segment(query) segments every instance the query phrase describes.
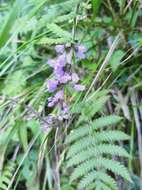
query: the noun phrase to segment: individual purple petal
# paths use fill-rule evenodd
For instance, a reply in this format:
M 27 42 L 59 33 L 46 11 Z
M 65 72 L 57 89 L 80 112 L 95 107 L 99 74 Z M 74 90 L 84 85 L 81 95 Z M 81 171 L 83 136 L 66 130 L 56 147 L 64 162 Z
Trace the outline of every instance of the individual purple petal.
M 65 49 L 65 46 L 63 45 L 56 45 L 55 48 L 56 52 L 59 53 L 63 53 Z
M 66 53 L 63 54 L 57 57 L 59 58 L 56 59 L 56 63 L 55 66 L 60 67 L 64 67 L 66 64 Z
M 54 101 L 52 101 L 48 103 L 48 107 L 53 107 L 55 105 Z
M 64 71 L 62 67 L 56 66 L 54 69 L 54 74 L 57 80 L 58 78 L 58 80 L 64 75 Z
M 76 84 L 75 83 L 74 88 L 76 91 L 84 91 L 85 90 L 85 86 L 84 85 Z
M 55 104 L 59 101 L 58 100 L 56 97 L 55 99 L 55 95 L 52 99 L 52 101 L 48 103 L 48 107 L 52 107 L 56 105 Z
M 57 103 L 59 100 L 63 100 L 64 98 L 64 90 L 63 89 L 59 91 L 55 94 L 54 99 Z
M 66 84 L 67 82 L 71 80 L 71 76 L 67 73 L 66 74 L 65 72 L 63 76 L 59 78 L 59 82 L 62 84 Z
M 64 102 L 63 103 L 63 113 L 68 113 L 69 112 L 69 108 L 67 104 Z
M 79 77 L 78 77 L 77 73 L 72 73 L 72 79 L 73 83 L 77 83 L 79 81 Z
M 78 59 L 79 60 L 85 59 L 85 57 L 86 57 L 84 53 L 78 51 L 76 54 L 76 56 Z
M 48 80 L 47 83 L 48 90 L 49 92 L 53 92 L 57 89 L 58 81 L 54 80 Z
M 84 59 L 85 59 L 86 55 L 85 57 L 85 52 L 87 51 L 86 47 L 82 45 L 78 45 L 76 46 L 77 50 L 76 55 L 79 60 Z

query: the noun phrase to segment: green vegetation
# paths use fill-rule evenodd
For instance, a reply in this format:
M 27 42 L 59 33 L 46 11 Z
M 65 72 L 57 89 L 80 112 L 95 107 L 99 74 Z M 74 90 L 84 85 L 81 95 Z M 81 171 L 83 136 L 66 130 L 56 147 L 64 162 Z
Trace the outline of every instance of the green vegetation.
M 142 23 L 142 2 L 137 0 L 35 0 L 0 0 L 0 7 L 0 128 L 0 190 L 119 190 L 142 190 L 142 115 L 141 102 L 142 86 L 141 75 L 142 67 L 141 63 L 142 53 Z M 58 79 L 56 74 L 60 75 Z

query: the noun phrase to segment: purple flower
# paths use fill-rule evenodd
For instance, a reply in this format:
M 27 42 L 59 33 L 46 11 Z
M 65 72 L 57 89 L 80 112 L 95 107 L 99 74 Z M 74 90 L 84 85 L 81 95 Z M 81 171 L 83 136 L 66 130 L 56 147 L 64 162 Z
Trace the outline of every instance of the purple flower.
M 48 80 L 47 82 L 48 90 L 49 92 L 53 92 L 57 89 L 58 81 L 54 80 Z
M 55 105 L 54 101 L 52 101 L 48 103 L 48 107 L 53 107 Z
M 76 55 L 79 61 L 80 60 L 85 59 L 85 54 L 81 52 L 77 52 Z
M 78 45 L 77 47 L 76 45 L 77 50 L 76 55 L 79 60 L 84 59 L 85 59 L 85 52 L 87 51 L 86 47 L 82 45 Z
M 69 108 L 65 102 L 63 102 L 63 113 L 68 113 L 69 112 Z
M 80 79 L 79 78 L 78 74 L 75 72 L 70 72 L 73 70 L 72 59 L 72 51 L 71 46 L 59 45 L 55 45 L 55 49 L 57 53 L 57 57 L 54 59 L 50 59 L 47 64 L 53 68 L 54 79 L 50 80 L 48 80 L 48 88 L 49 92 L 55 92 L 52 96 L 48 98 L 48 107 L 53 107 L 57 105 L 58 105 L 60 111 L 53 119 L 52 115 L 48 115 L 47 119 L 46 120 L 46 124 L 49 126 L 57 126 L 57 127 L 61 126 L 62 122 L 70 118 L 70 115 L 69 108 L 65 101 L 64 94 L 64 86 L 67 84 L 71 84 L 76 91 L 83 91 L 85 90 L 85 86 L 78 83 Z M 76 56 L 78 60 L 83 59 L 85 58 L 85 54 L 86 50 L 85 46 L 81 45 L 78 45 L 74 48 L 76 48 Z M 57 90 L 58 87 L 58 92 Z
M 55 48 L 56 52 L 59 53 L 63 53 L 65 49 L 65 46 L 63 45 L 56 45 Z
M 56 105 L 55 104 L 59 101 L 54 97 L 51 97 L 53 98 L 49 101 L 48 102 L 48 107 L 52 107 Z
M 84 85 L 76 84 L 75 83 L 74 88 L 76 91 L 84 91 L 85 90 L 85 86 Z
M 52 107 L 59 102 L 59 101 L 64 99 L 64 93 L 63 89 L 59 91 L 52 97 L 48 98 L 48 107 Z
M 48 124 L 52 124 L 53 116 L 54 115 L 49 114 L 46 119 L 45 119 Z
M 66 64 L 66 54 L 65 53 L 59 56 L 58 57 L 56 60 L 56 62 L 55 66 L 62 67 L 64 67 Z
M 77 74 L 76 73 L 72 73 L 72 81 L 73 83 L 77 83 L 79 80 L 79 78 Z
M 54 98 L 56 102 L 57 101 L 58 103 L 59 100 L 63 100 L 64 98 L 64 90 L 63 89 L 59 91 L 55 94 Z
M 65 74 L 64 72 L 64 75 L 58 79 L 61 84 L 65 84 L 69 81 L 71 80 L 71 76 L 66 72 Z
M 64 71 L 62 67 L 57 66 L 54 68 L 54 72 L 55 76 L 58 80 L 64 75 Z

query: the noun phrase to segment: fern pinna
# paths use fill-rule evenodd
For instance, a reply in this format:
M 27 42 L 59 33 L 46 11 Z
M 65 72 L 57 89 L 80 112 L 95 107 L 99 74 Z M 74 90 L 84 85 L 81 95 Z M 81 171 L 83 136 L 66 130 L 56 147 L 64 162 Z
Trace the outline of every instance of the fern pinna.
M 118 175 L 127 180 L 131 181 L 127 168 L 118 161 L 114 160 L 113 156 L 129 158 L 129 155 L 125 149 L 118 145 L 118 141 L 124 140 L 128 140 L 130 137 L 123 132 L 115 129 L 109 125 L 113 126 L 119 122 L 120 122 L 121 118 L 117 116 L 113 115 L 106 116 L 102 116 L 98 113 L 103 110 L 102 109 L 108 98 L 108 97 L 101 92 L 98 92 L 94 98 L 84 102 L 80 103 L 80 105 L 76 105 L 73 110 L 73 112 L 81 114 L 79 118 L 78 124 L 77 128 L 73 129 L 67 137 L 66 143 L 70 144 L 69 149 L 67 155 L 67 167 L 74 167 L 73 173 L 71 175 L 71 182 L 75 180 L 79 181 L 78 184 L 78 189 L 81 190 L 87 189 L 87 190 L 91 189 L 100 190 L 118 190 L 116 179 L 112 176 Z M 95 116 L 100 116 L 100 118 L 94 119 Z
M 16 164 L 12 159 L 11 161 L 9 161 L 5 167 L 3 172 L 0 178 L 0 190 L 7 190 L 12 178 L 13 174 L 15 170 Z

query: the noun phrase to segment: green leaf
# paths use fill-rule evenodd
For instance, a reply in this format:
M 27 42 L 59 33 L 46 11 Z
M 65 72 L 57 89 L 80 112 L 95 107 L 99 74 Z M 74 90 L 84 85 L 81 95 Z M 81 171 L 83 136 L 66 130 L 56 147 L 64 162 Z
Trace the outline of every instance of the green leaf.
M 110 62 L 111 68 L 112 66 L 112 71 L 115 72 L 120 64 L 121 63 L 121 59 L 122 59 L 125 53 L 121 50 L 116 50 L 118 51 L 115 51 L 111 58 Z
M 93 17 L 95 18 L 97 15 L 101 4 L 102 0 L 92 0 L 93 12 Z
M 23 88 L 25 85 L 26 84 L 25 77 L 22 71 L 20 70 L 18 71 L 17 71 L 9 75 L 8 76 L 4 86 L 3 93 L 4 95 L 13 96 L 14 96 L 22 92 Z
M 27 130 L 26 123 L 23 121 L 18 121 L 17 126 L 18 124 L 18 130 L 19 140 L 20 140 L 24 150 L 26 153 L 27 147 L 28 149 L 28 145 Z
M 13 6 L 13 7 L 8 16 L 8 17 L 5 22 L 3 26 L 2 25 L 2 30 L 0 34 L 0 48 L 5 44 L 9 37 L 9 36 L 11 29 L 13 26 L 22 7 L 24 2 L 24 0 L 16 0 L 16 1 Z

